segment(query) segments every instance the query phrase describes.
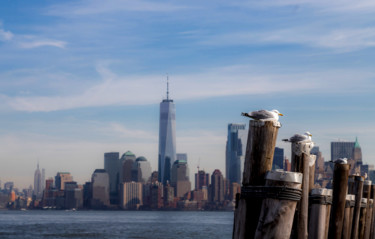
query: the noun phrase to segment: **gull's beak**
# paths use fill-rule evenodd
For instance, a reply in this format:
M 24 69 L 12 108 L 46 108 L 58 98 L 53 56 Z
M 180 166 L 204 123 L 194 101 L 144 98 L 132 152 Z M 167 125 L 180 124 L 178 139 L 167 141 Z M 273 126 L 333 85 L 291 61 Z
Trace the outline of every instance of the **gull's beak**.
M 283 116 L 283 114 L 281 113 L 278 114 L 279 116 Z
M 309 134 L 310 138 L 312 135 L 313 134 Z

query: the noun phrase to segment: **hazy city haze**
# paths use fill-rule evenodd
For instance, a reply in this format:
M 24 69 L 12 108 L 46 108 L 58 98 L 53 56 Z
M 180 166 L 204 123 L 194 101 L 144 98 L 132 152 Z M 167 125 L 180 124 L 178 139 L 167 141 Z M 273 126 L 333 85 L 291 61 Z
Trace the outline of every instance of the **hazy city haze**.
M 245 123 L 248 128 L 248 119 L 241 117 L 240 113 L 260 109 L 277 109 L 286 116 L 280 119 L 281 125 L 277 146 L 286 149 L 285 155 L 289 156 L 289 145 L 280 141 L 296 133 L 311 132 L 324 157 L 329 160 L 331 141 L 343 140 L 354 141 L 356 135 L 361 143 L 364 163 L 375 164 L 375 154 L 372 150 L 375 128 L 373 124 L 375 85 L 374 54 L 375 36 L 374 23 L 375 3 L 368 1 L 337 1 L 330 3 L 323 1 L 221 1 L 209 2 L 187 1 L 101 1 L 65 1 L 57 3 L 46 1 L 3 1 L 0 10 L 0 154 L 0 178 L 1 182 L 14 181 L 17 188 L 27 187 L 32 183 L 37 162 L 46 170 L 46 178 L 53 176 L 59 171 L 69 171 L 80 184 L 90 180 L 92 172 L 97 168 L 103 168 L 103 152 L 125 152 L 130 150 L 136 155 L 146 157 L 155 171 L 158 167 L 159 104 L 166 93 L 166 74 L 170 75 L 170 95 L 176 106 L 176 152 L 187 153 L 192 180 L 199 160 L 200 168 L 212 173 L 216 168 L 225 173 L 225 152 L 228 123 Z

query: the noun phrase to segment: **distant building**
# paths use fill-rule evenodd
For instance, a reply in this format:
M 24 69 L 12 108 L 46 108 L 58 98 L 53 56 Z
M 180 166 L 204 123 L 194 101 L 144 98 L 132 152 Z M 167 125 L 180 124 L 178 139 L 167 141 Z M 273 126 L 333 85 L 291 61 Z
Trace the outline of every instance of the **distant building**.
M 163 184 L 160 182 L 155 182 L 153 183 L 152 183 L 151 187 L 150 205 L 151 209 L 159 209 L 163 207 Z
M 175 105 L 172 99 L 169 98 L 169 94 L 168 81 L 167 84 L 167 93 L 166 98 L 160 104 L 160 110 L 159 133 L 159 146 L 158 165 L 158 169 L 159 175 L 158 181 L 163 183 L 165 185 L 171 178 L 170 172 L 172 165 L 176 159 L 176 116 Z
M 141 206 L 143 205 L 143 198 L 142 194 L 143 192 L 142 183 L 136 182 L 126 182 L 122 184 L 121 183 L 120 192 L 120 204 L 123 209 L 137 209 Z
M 82 189 L 79 188 L 76 182 L 72 181 L 73 182 L 66 182 L 65 185 L 65 209 L 79 209 L 83 207 L 83 193 Z
M 110 191 L 110 198 L 111 204 L 117 204 L 118 202 L 118 190 L 120 182 L 120 169 L 119 152 L 106 152 L 108 153 L 104 153 L 104 168 L 108 174 L 109 175 Z
M 167 184 L 168 185 L 163 186 L 164 190 L 163 195 L 164 207 L 169 208 L 175 208 L 174 201 L 175 190 L 171 185 Z
M 107 172 L 103 169 L 96 169 L 93 174 L 92 177 L 92 190 L 91 207 L 96 208 L 105 208 L 109 206 L 110 205 L 109 194 L 110 189 L 109 188 L 109 177 Z
M 355 142 L 343 142 L 340 141 L 336 142 L 331 142 L 331 159 L 332 161 L 336 159 L 341 158 L 354 159 L 354 148 Z
M 71 176 L 69 172 L 58 172 L 56 176 L 55 177 L 55 185 L 58 190 L 64 190 L 65 184 L 67 182 L 69 182 L 73 181 L 73 177 Z
M 42 175 L 39 169 L 39 162 L 37 165 L 37 169 L 35 170 L 34 177 L 34 194 L 38 199 L 42 197 L 43 190 L 42 179 Z
M 158 182 L 158 172 L 157 171 L 153 171 L 151 175 L 151 183 Z
M 175 196 L 178 197 L 184 197 L 191 189 L 191 184 L 189 178 L 189 169 L 186 161 L 184 160 L 176 160 L 173 165 L 172 167 L 171 182 L 170 184 L 175 188 Z
M 131 182 L 132 180 L 132 173 L 133 165 L 136 159 L 136 156 L 131 151 L 127 151 L 127 152 L 123 154 L 120 160 L 122 165 L 121 167 L 122 169 L 120 175 L 121 179 L 121 183 L 127 182 Z
M 176 156 L 176 160 L 182 160 L 187 162 L 188 158 L 187 159 L 187 154 L 185 153 L 177 153 Z
M 245 124 L 236 124 L 232 123 L 228 125 L 228 131 L 226 147 L 226 177 L 231 183 L 235 182 L 240 184 L 241 178 L 241 156 L 243 156 L 243 145 L 244 143 L 240 136 L 241 132 L 245 130 Z
M 207 172 L 206 174 L 204 170 L 199 170 L 198 173 L 195 174 L 195 189 L 197 190 L 202 189 L 203 185 L 204 186 L 208 187 L 209 183 L 209 175 Z
M 275 147 L 273 161 L 272 170 L 281 169 L 285 168 L 284 167 L 284 150 L 283 148 Z
M 150 181 L 151 175 L 151 166 L 150 164 L 145 157 L 141 156 L 136 159 L 133 165 L 132 172 L 132 181 L 145 183 Z
M 211 178 L 211 202 L 220 203 L 224 201 L 224 195 L 225 197 L 224 189 L 225 191 L 224 184 L 224 178 L 220 170 L 217 169 L 212 173 Z

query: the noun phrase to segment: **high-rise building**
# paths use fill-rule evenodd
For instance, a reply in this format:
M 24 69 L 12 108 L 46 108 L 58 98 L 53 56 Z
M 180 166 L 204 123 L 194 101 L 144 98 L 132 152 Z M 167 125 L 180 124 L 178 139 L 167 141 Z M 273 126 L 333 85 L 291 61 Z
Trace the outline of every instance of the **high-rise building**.
M 187 162 L 188 158 L 187 160 L 187 154 L 185 153 L 177 153 L 176 156 L 176 160 L 183 160 Z
M 198 173 L 195 174 L 195 190 L 200 190 L 204 186 L 208 187 L 209 183 L 209 175 L 207 172 L 206 174 L 204 170 L 199 170 Z
M 56 176 L 55 177 L 55 185 L 58 190 L 64 190 L 65 184 L 65 182 L 69 182 L 73 181 L 73 177 L 71 176 L 69 172 L 58 172 Z
M 41 176 L 42 184 L 42 193 L 45 188 L 45 170 L 43 167 Z
M 41 198 L 43 190 L 42 185 L 42 176 L 39 167 L 39 162 L 37 165 L 37 169 L 35 170 L 34 177 L 34 194 L 37 198 Z
M 219 169 L 215 169 L 211 176 L 211 197 L 210 201 L 213 202 L 220 202 L 224 201 L 225 192 L 224 182 L 224 178 L 220 170 Z
M 146 183 L 150 181 L 151 173 L 151 166 L 150 164 L 145 157 L 141 156 L 136 159 L 133 165 L 132 172 L 132 181 Z
M 109 175 L 110 191 L 110 200 L 112 204 L 116 204 L 117 201 L 118 203 L 118 191 L 120 180 L 120 169 L 119 152 L 106 152 L 108 153 L 104 153 L 104 168 L 108 174 Z
M 142 203 L 143 198 L 142 194 L 143 190 L 142 187 L 142 183 L 136 182 L 126 182 L 121 184 L 120 191 L 120 204 L 123 209 L 138 209 L 140 205 L 141 206 L 143 205 L 143 201 Z
M 235 182 L 240 184 L 241 178 L 241 156 L 243 156 L 243 147 L 245 143 L 240 135 L 245 131 L 245 124 L 236 124 L 232 123 L 228 125 L 228 131 L 226 147 L 226 177 L 231 183 Z
M 284 150 L 283 148 L 275 147 L 273 161 L 272 170 L 281 169 L 285 168 L 284 167 Z
M 184 160 L 176 160 L 173 165 L 172 167 L 171 174 L 171 186 L 175 188 L 175 196 L 178 197 L 184 197 L 191 189 L 191 184 L 189 178 L 189 169 L 186 161 Z
M 110 203 L 109 196 L 110 189 L 109 188 L 109 177 L 107 172 L 103 169 L 96 169 L 92 175 L 91 186 L 92 184 L 92 190 L 91 207 L 96 208 L 103 208 L 108 207 Z
M 340 141 L 336 142 L 331 142 L 331 159 L 332 161 L 337 159 L 340 158 L 354 159 L 354 150 L 355 142 L 343 142 Z
M 169 92 L 168 81 L 167 83 L 167 97 L 160 104 L 160 110 L 159 133 L 159 145 L 158 166 L 159 178 L 157 179 L 165 185 L 167 181 L 170 181 L 170 173 L 172 165 L 176 159 L 176 137 L 175 114 L 175 105 L 172 99 L 169 98 Z
M 122 156 L 120 160 L 121 168 L 120 176 L 121 180 L 121 183 L 126 182 L 131 182 L 132 180 L 132 173 L 133 165 L 136 159 L 136 156 L 130 151 L 126 151 Z
M 66 182 L 65 185 L 65 192 L 64 196 L 65 200 L 65 209 L 77 209 L 82 208 L 83 204 L 83 190 L 78 187 L 77 182 L 72 181 L 70 182 Z

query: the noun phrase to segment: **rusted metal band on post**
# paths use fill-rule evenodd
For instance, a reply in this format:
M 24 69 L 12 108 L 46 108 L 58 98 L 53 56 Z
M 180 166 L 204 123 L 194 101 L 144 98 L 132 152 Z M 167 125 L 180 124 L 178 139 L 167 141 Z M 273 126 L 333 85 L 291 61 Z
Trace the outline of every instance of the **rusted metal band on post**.
M 366 208 L 367 206 L 367 199 L 366 198 L 362 198 L 360 206 L 362 208 Z
M 292 188 L 283 186 L 245 186 L 241 187 L 241 198 L 245 199 L 250 198 L 270 198 L 282 200 L 300 201 L 302 193 L 301 189 Z

